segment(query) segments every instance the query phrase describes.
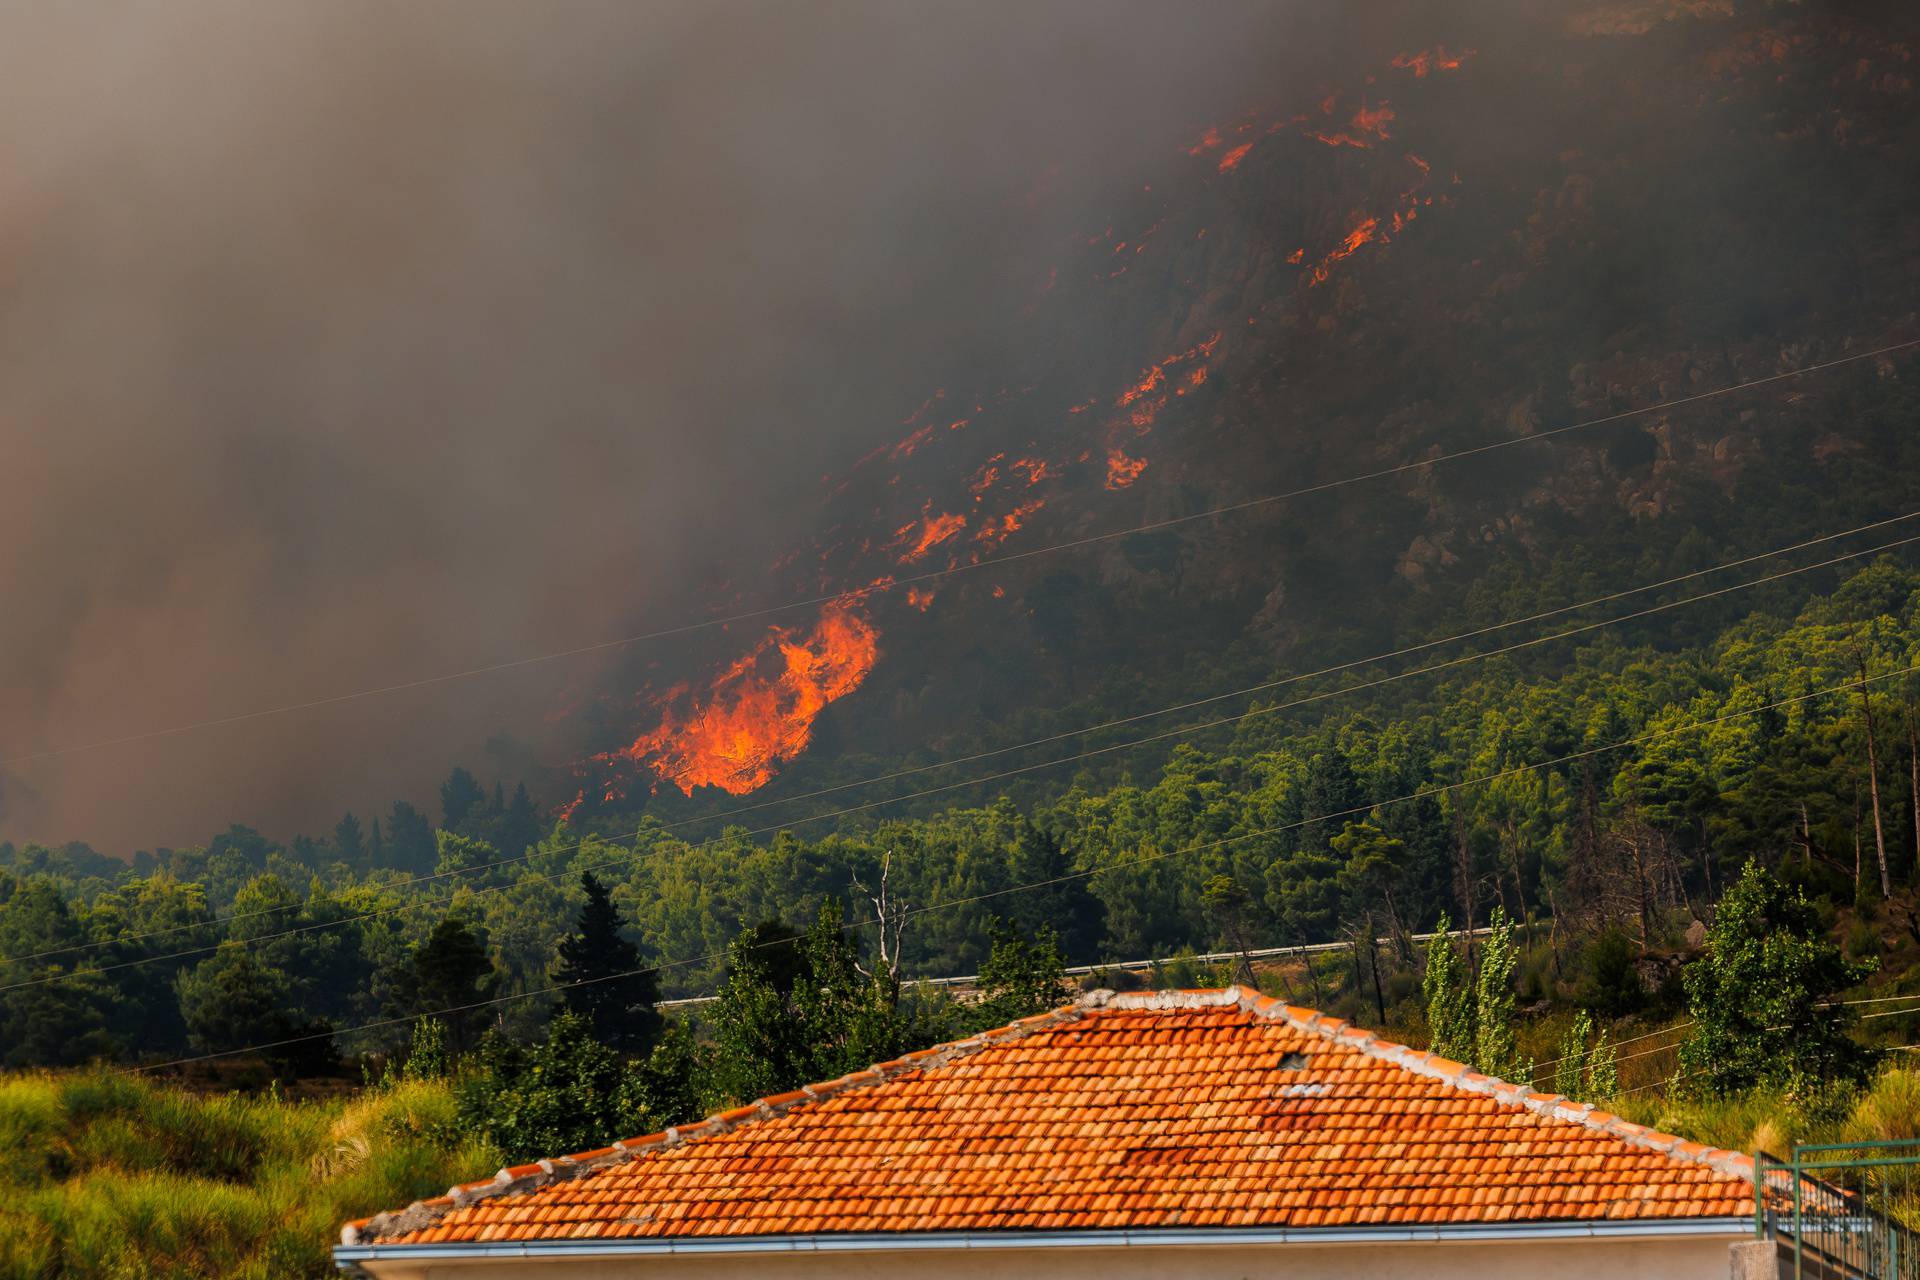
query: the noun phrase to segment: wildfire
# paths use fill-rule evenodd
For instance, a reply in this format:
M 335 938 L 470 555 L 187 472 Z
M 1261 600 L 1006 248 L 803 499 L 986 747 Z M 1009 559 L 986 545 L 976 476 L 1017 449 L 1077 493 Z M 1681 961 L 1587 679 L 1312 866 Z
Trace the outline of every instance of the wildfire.
M 1314 132 L 1309 135 L 1329 146 L 1347 146 L 1364 149 L 1391 138 L 1386 126 L 1395 120 L 1396 114 L 1390 107 L 1383 103 L 1372 107 L 1363 105 L 1355 111 L 1346 128 L 1333 132 Z
M 974 536 L 974 541 L 988 547 L 997 546 L 1012 534 L 1022 528 L 1030 517 L 1045 505 L 1045 499 L 1036 499 L 1016 507 L 1013 511 L 988 520 Z
M 1211 337 L 1189 349 L 1167 357 L 1149 366 L 1136 381 L 1124 389 L 1115 400 L 1115 407 L 1128 411 L 1121 422 L 1130 427 L 1136 437 L 1150 431 L 1159 412 L 1167 404 L 1170 385 L 1178 374 L 1178 366 L 1192 362 L 1192 368 L 1186 371 L 1182 380 L 1184 384 L 1171 392 L 1175 395 L 1185 395 L 1188 390 L 1202 385 L 1207 379 L 1207 362 L 1221 338 L 1217 330 Z
M 937 388 L 854 468 L 877 464 L 893 475 L 867 474 L 874 486 L 895 485 L 894 498 L 843 518 L 813 545 L 819 563 L 796 571 L 818 576 L 823 592 L 866 582 L 822 609 L 813 623 L 770 628 L 741 656 L 707 680 L 677 685 L 651 702 L 646 730 L 628 746 L 592 759 L 605 773 L 582 774 L 582 795 L 614 803 L 638 779 L 670 783 L 688 794 L 703 786 L 741 795 L 764 785 L 807 747 L 821 711 L 862 686 L 879 658 L 876 593 L 899 591 L 909 609 L 929 612 L 937 597 L 932 586 L 898 584 L 892 573 L 920 573 L 902 566 L 983 561 L 1033 522 L 1059 484 L 1099 474 L 1112 492 L 1134 487 L 1150 463 L 1130 453 L 1168 405 L 1209 383 L 1220 332 L 1205 341 L 1140 366 L 1133 381 L 1065 408 L 1069 440 L 1036 443 L 1026 423 L 1002 424 L 997 416 L 1036 387 L 1002 388 L 990 395 Z M 1183 150 L 1197 161 L 1193 178 L 1238 172 L 1261 140 L 1283 135 L 1281 145 L 1353 148 L 1343 163 L 1365 164 L 1372 175 L 1397 163 L 1399 123 L 1395 107 L 1368 87 L 1366 100 L 1317 88 L 1312 98 L 1210 127 Z M 1308 288 L 1328 281 L 1338 263 L 1399 236 L 1425 206 L 1447 203 L 1448 195 L 1433 190 L 1427 161 L 1409 153 L 1399 196 L 1382 186 L 1340 222 L 1275 253 L 1299 268 Z M 1209 230 L 1171 221 L 1164 204 L 1159 218 L 1143 228 L 1130 218 L 1089 237 L 1084 227 L 1072 233 L 1073 264 L 1049 269 L 1041 297 L 1089 265 L 1091 282 L 1121 276 L 1163 233 L 1205 241 Z M 1437 46 L 1396 56 L 1390 66 L 1416 80 L 1459 69 L 1474 53 Z M 938 469 L 952 489 L 935 491 L 924 480 Z M 1420 91 L 1404 81 L 1392 96 L 1416 100 Z M 778 575 L 797 565 L 791 552 L 773 566 Z M 919 513 L 887 534 L 884 530 L 916 505 Z M 992 598 L 1006 599 L 1008 587 L 992 584 Z M 831 491 L 830 500 L 846 492 L 851 476 Z M 931 465 L 944 449 L 946 466 Z
M 937 515 L 927 514 L 896 529 L 893 546 L 905 548 L 898 557 L 900 563 L 907 564 L 920 560 L 935 547 L 959 534 L 966 526 L 966 516 L 944 513 Z
M 770 782 L 777 766 L 798 756 L 809 743 L 813 724 L 824 707 L 860 687 L 878 659 L 877 631 L 849 605 L 829 605 L 805 636 L 776 626 L 748 653 L 720 673 L 704 691 L 694 694 L 684 684 L 669 692 L 659 725 L 626 748 L 599 758 L 609 763 L 625 759 L 645 766 L 689 795 L 699 786 L 714 786 L 738 796 Z
M 1119 490 L 1131 486 L 1144 471 L 1148 464 L 1144 459 L 1131 458 L 1117 447 L 1108 451 L 1105 487 L 1110 490 Z
M 1413 53 L 1402 53 L 1395 56 L 1390 65 L 1396 69 L 1412 70 L 1416 79 L 1424 78 L 1432 71 L 1457 70 L 1465 60 L 1475 55 L 1476 50 L 1468 49 L 1456 54 L 1449 54 L 1444 46 L 1436 46 L 1432 49 Z
M 917 429 L 893 447 L 891 456 L 896 460 L 911 457 L 917 450 L 931 439 L 934 433 L 934 426 L 928 425 Z
M 1052 465 L 1043 459 L 1021 458 L 1009 464 L 1009 470 L 1024 472 L 1026 477 L 1026 483 L 1030 486 L 1037 484 L 1053 476 Z
M 1350 229 L 1336 248 L 1329 252 L 1314 269 L 1310 278 L 1312 284 L 1317 285 L 1326 281 L 1330 277 L 1332 265 L 1350 256 L 1363 246 L 1380 238 L 1380 218 L 1370 215 L 1359 215 Z
M 1362 210 L 1352 214 L 1348 229 L 1336 246 L 1314 265 L 1309 275 L 1309 287 L 1318 286 L 1330 278 L 1332 266 L 1370 243 L 1385 244 L 1418 217 L 1419 207 L 1433 204 L 1434 196 L 1421 194 L 1430 177 L 1431 165 L 1419 155 L 1407 153 L 1404 158 L 1417 174 L 1413 183 L 1400 194 L 1398 207 L 1384 217 Z M 1288 258 L 1290 262 L 1299 261 L 1303 254 Z
M 1000 469 L 999 465 L 1004 458 L 1004 453 L 997 453 L 978 469 L 968 487 L 976 503 L 981 501 L 986 493 L 996 484 L 1000 476 Z
M 1189 349 L 1169 356 L 1148 367 L 1137 381 L 1122 391 L 1116 400 L 1116 407 L 1125 408 L 1157 391 L 1165 384 L 1170 368 L 1198 358 L 1203 359 L 1211 356 L 1221 337 L 1216 331 L 1211 337 Z

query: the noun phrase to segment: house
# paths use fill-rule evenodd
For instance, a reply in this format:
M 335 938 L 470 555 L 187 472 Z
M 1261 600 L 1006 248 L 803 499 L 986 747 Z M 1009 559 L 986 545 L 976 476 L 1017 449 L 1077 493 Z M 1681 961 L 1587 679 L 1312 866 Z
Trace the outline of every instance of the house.
M 615 1280 L 628 1277 L 1017 1277 L 1367 1277 L 1724 1278 L 1754 1246 L 1751 1158 L 1684 1141 L 1375 1037 L 1342 1021 L 1236 987 L 1223 990 L 1087 995 L 1072 1006 L 613 1147 L 501 1170 L 494 1179 L 345 1226 L 335 1257 L 341 1269 L 386 1280 Z

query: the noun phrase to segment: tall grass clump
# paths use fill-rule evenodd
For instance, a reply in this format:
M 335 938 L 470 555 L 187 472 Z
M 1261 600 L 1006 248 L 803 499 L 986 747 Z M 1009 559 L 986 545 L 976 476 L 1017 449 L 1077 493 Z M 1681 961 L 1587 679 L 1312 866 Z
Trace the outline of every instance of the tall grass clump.
M 350 1101 L 290 1102 L 273 1096 L 197 1095 L 133 1076 L 95 1071 L 70 1074 L 35 1073 L 0 1077 L 0 1139 L 9 1155 L 0 1165 L 0 1275 L 33 1280 L 119 1280 L 123 1277 L 324 1277 L 332 1274 L 328 1250 L 342 1220 L 443 1190 L 450 1183 L 480 1176 L 497 1162 L 482 1146 L 455 1136 L 453 1097 L 442 1081 L 409 1081 L 370 1091 Z

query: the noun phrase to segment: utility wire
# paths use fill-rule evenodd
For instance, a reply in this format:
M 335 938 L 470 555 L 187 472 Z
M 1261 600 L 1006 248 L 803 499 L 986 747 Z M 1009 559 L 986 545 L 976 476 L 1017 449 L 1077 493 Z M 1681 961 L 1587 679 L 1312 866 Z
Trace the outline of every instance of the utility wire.
M 1717 565 L 1517 618 L 1495 623 L 1390 651 L 1268 681 L 1232 691 L 1057 733 L 1019 743 L 899 770 L 869 778 L 825 787 L 794 795 L 764 800 L 715 813 L 699 815 L 656 826 L 652 831 L 662 833 L 698 823 L 725 820 L 778 805 L 789 804 L 969 763 L 1056 742 L 1265 691 L 1429 650 L 1453 643 L 1579 611 L 1583 609 L 1704 577 L 1727 570 L 1919 518 L 1920 511 L 1910 511 L 1845 530 L 1732 560 Z M 1390 677 L 1395 680 L 1442 669 L 1446 666 L 1498 655 L 1575 634 L 1581 631 L 1632 619 L 1691 603 L 1718 594 L 1833 565 L 1843 560 L 1869 555 L 1903 545 L 1914 540 L 1910 538 L 1854 553 L 1703 595 L 1669 603 L 1638 613 L 1542 637 L 1488 653 L 1473 655 Z M 185 923 L 104 940 L 73 944 L 7 958 L 0 963 L 24 963 L 29 961 L 225 925 L 229 927 L 235 922 L 300 909 L 305 903 L 290 903 L 230 915 L 220 920 Z M 413 877 L 387 888 L 398 891 L 456 876 L 473 875 L 585 848 L 597 842 L 591 838 L 570 845 L 540 849 L 467 867 Z M 924 797 L 955 786 L 976 785 L 1027 770 L 1013 770 L 1006 774 L 999 774 L 958 784 L 872 802 L 868 804 L 794 820 L 800 822 L 843 816 L 879 805 Z M 449 896 L 378 909 L 373 912 L 305 926 L 244 941 L 265 941 L 322 928 L 333 927 L 426 903 L 449 901 Z M 1199 731 L 1245 718 L 1290 709 L 1340 693 L 1374 686 L 1365 684 L 1320 694 L 1305 699 L 1248 712 L 1242 715 L 1172 731 L 1176 734 Z M 123 962 L 121 966 L 175 959 L 213 949 L 208 948 Z M 1100 749 L 1097 754 L 1157 740 L 1169 735 L 1164 734 Z M 1058 761 L 1043 762 L 1028 769 L 1049 767 L 1059 763 L 1069 763 L 1087 757 L 1075 756 Z M 762 827 L 747 834 L 763 834 L 779 827 Z M 644 828 L 635 832 L 636 842 L 645 832 Z M 0 986 L 0 992 L 13 988 Z
M 1500 647 L 1431 664 L 1221 718 L 1000 771 L 752 829 L 742 833 L 751 836 L 786 829 L 796 824 L 835 818 L 1085 760 L 1223 726 L 1499 656 L 1584 633 L 1920 541 L 1918 535 L 1655 606 Z M 434 898 L 423 898 L 266 934 L 61 973 L 46 974 L 0 986 L 0 993 L 117 971 L 126 968 L 209 954 L 229 944 L 252 945 L 453 901 L 461 890 Z M 625 847 L 617 856 L 584 868 L 578 866 L 501 885 L 469 889 L 474 895 L 567 878 L 620 863 L 639 850 Z M 505 861 L 521 861 L 566 850 L 550 851 Z
M 893 590 L 974 570 L 995 567 L 1267 506 L 1368 481 L 1382 479 L 1504 449 L 1546 441 L 1567 434 L 1736 393 L 1920 346 L 1920 339 L 1912 339 L 1754 379 L 1577 422 L 1539 432 L 1439 454 L 1435 456 L 1143 524 L 896 578 L 884 587 L 865 586 L 569 648 L 406 681 L 87 742 L 0 758 L 0 767 L 30 763 L 375 698 L 627 647 L 632 645 L 773 616 L 801 608 L 859 599 L 880 590 Z
M 1730 1064 L 1715 1063 L 1684 1074 L 1655 1079 L 1636 1086 L 1618 1090 L 1615 1096 L 1625 1096 L 1657 1088 L 1669 1087 L 1684 1081 L 1726 1070 Z M 1920 1044 L 1885 1046 L 1881 1052 L 1907 1052 L 1920 1050 Z
M 1920 994 L 1872 999 L 1826 1002 L 1818 1007 L 1834 1007 L 1920 1000 Z M 1864 1021 L 1890 1017 L 1905 1016 L 1920 1012 L 1920 1004 L 1911 1007 L 1861 1014 L 1859 1020 Z M 1682 1046 L 1678 1043 L 1655 1047 L 1618 1058 L 1616 1062 L 1623 1062 L 1658 1053 L 1676 1051 Z M 1724 1068 L 1718 1064 L 1689 1073 L 1677 1079 L 1686 1079 Z M 1670 1082 L 1664 1079 L 1651 1082 L 1621 1092 L 1632 1092 Z M 1665 1030 L 1669 1032 L 1683 1030 L 1696 1024 L 1691 1021 Z M 1896 1051 L 1916 1046 L 1893 1046 L 1886 1051 Z M 1786 1030 L 1785 1025 L 1766 1028 L 1770 1031 Z M 1532 1083 L 1537 1084 L 1541 1078 L 1537 1071 Z M 1546 1066 L 1563 1059 L 1552 1059 Z
M 1270 826 L 1172 850 L 1111 862 L 1099 867 L 914 908 L 901 913 L 904 920 L 1019 893 L 1041 889 L 1294 831 L 1317 822 L 1369 814 L 1382 809 L 1448 794 L 1677 735 L 1694 732 L 1920 672 L 1918 665 L 1850 681 L 1684 725 L 1674 726 L 1456 782 L 1421 789 L 1385 800 L 1294 822 Z M 128 1073 L 159 1070 L 387 1027 L 558 993 L 583 986 L 698 964 L 726 956 L 728 951 L 713 951 L 681 960 L 657 963 L 629 970 L 413 1014 L 381 1019 L 348 1027 L 124 1068 Z M 847 926 L 856 930 L 879 922 L 871 916 Z M 771 941 L 748 945 L 748 949 L 780 944 Z
M 1614 1049 L 1654 1038 L 1682 1032 L 1696 1025 L 1692 1019 L 1678 1024 L 1616 1042 L 1609 1046 Z M 1531 1082 L 1537 1084 L 1544 1078 L 1546 1068 L 1552 1067 L 1565 1060 L 1565 1055 L 1535 1064 L 1535 1071 Z M 1657 1052 L 1678 1047 L 1672 1044 L 1643 1052 Z M 1638 1052 L 1618 1060 L 1625 1061 L 1643 1055 Z

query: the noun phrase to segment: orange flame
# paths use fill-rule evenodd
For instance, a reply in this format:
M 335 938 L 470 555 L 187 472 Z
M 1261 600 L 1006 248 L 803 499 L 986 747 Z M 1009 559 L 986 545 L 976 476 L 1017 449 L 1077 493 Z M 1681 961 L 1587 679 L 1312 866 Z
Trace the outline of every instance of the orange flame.
M 1185 351 L 1171 355 L 1150 366 L 1137 381 L 1122 391 L 1116 400 L 1116 407 L 1126 407 L 1158 390 L 1165 381 L 1169 368 L 1194 359 L 1210 357 L 1222 336 L 1218 331 L 1206 340 Z
M 624 749 L 600 758 L 609 762 L 624 759 L 639 762 L 689 795 L 698 786 L 715 786 L 732 794 L 745 794 L 771 781 L 777 766 L 798 756 L 810 743 L 812 724 L 826 706 L 858 688 L 878 659 L 877 631 L 848 605 L 829 605 L 804 637 L 786 628 L 774 628 L 748 653 L 721 672 L 704 692 L 690 696 L 684 684 L 669 692 L 667 702 L 684 702 L 684 709 L 666 706 L 659 725 Z
M 924 557 L 936 546 L 954 537 L 965 528 L 967 521 L 963 515 L 955 514 L 928 515 L 910 522 L 896 530 L 893 546 L 907 548 L 898 556 L 901 564 L 912 563 Z
M 1026 475 L 1026 483 L 1030 486 L 1037 484 L 1049 478 L 1053 474 L 1051 464 L 1044 459 L 1022 458 L 1009 464 L 1009 471 L 1023 471 Z
M 1148 465 L 1144 459 L 1131 458 L 1118 448 L 1112 448 L 1108 454 L 1105 487 L 1111 490 L 1123 489 L 1133 484 Z
M 1350 256 L 1366 244 L 1380 238 L 1380 219 L 1375 215 L 1357 215 L 1353 225 L 1337 247 L 1329 253 L 1314 269 L 1311 276 L 1311 284 L 1318 285 L 1328 279 L 1334 264 Z
M 1249 141 L 1234 148 L 1224 154 L 1218 164 L 1218 171 L 1224 173 L 1234 169 L 1243 161 L 1252 148 L 1254 144 Z
M 893 447 L 891 456 L 896 459 L 911 457 L 919 448 L 932 438 L 935 429 L 930 425 L 916 430 Z
M 1030 517 L 1045 505 L 1046 499 L 1036 499 L 1016 507 L 1013 511 L 988 520 L 976 534 L 973 540 L 988 547 L 997 546 L 1012 534 L 1022 528 Z
M 1200 139 L 1187 149 L 1187 155 L 1196 157 L 1210 150 L 1221 146 L 1223 141 L 1217 127 L 1209 127 Z
M 1347 232 L 1336 246 L 1311 269 L 1308 287 L 1318 286 L 1330 278 L 1332 266 L 1368 243 L 1387 243 L 1418 217 L 1418 209 L 1423 204 L 1432 205 L 1433 196 L 1420 196 L 1430 176 L 1431 165 L 1423 158 L 1409 151 L 1404 158 L 1417 172 L 1417 178 L 1400 195 L 1400 207 L 1390 212 L 1385 219 L 1362 210 L 1353 214 Z
M 1467 49 L 1458 54 L 1449 54 L 1444 46 L 1436 46 L 1432 49 L 1413 53 L 1401 53 L 1393 58 L 1390 65 L 1396 69 L 1412 70 L 1416 78 L 1425 78 L 1431 71 L 1457 70 L 1466 59 L 1475 55 L 1476 49 Z
M 935 599 L 936 593 L 932 590 L 914 586 L 908 588 L 907 597 L 907 603 L 912 607 L 923 613 L 927 611 Z
M 1309 135 L 1329 146 L 1347 146 L 1364 149 L 1391 137 L 1386 126 L 1396 119 L 1395 111 L 1383 103 L 1375 107 L 1362 106 L 1355 111 L 1346 128 L 1335 132 L 1315 132 Z

